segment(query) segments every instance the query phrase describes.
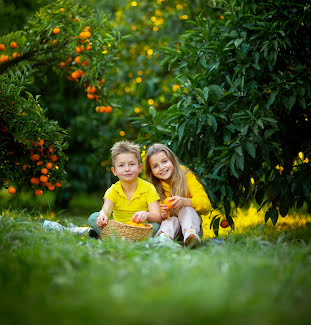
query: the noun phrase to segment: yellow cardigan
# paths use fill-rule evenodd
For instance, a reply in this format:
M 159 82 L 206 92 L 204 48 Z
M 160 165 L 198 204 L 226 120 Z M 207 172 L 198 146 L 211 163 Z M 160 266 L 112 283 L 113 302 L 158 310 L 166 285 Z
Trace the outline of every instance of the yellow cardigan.
M 181 167 L 185 173 L 188 189 L 188 198 L 191 200 L 193 209 L 200 215 L 207 214 L 212 210 L 212 206 L 210 201 L 201 183 L 197 179 L 195 175 L 187 168 L 185 166 L 181 166 Z M 170 185 L 163 181 L 160 182 L 164 190 L 165 197 L 171 197 L 170 189 Z

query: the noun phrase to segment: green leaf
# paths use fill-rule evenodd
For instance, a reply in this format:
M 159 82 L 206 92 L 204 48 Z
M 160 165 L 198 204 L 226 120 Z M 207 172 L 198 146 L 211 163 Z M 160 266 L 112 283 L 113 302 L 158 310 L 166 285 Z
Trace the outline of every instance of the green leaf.
M 179 126 L 178 131 L 178 135 L 180 141 L 183 136 L 185 128 L 186 127 L 187 121 L 184 122 Z
M 278 218 L 278 212 L 276 208 L 274 207 L 270 207 L 272 208 L 269 208 L 265 214 L 265 224 L 270 218 L 274 226 L 277 222 Z
M 288 213 L 290 206 L 290 202 L 289 204 L 288 200 L 284 199 L 280 202 L 279 209 L 280 215 L 283 217 L 285 217 Z
M 246 150 L 248 153 L 252 158 L 255 158 L 256 154 L 256 147 L 254 143 L 250 142 L 246 142 L 245 146 Z
M 244 155 L 240 156 L 242 155 L 238 155 L 236 159 L 236 165 L 242 172 L 244 169 Z
M 220 218 L 217 218 L 213 223 L 213 230 L 216 236 L 218 236 L 219 232 L 219 228 Z
M 157 113 L 156 109 L 152 106 L 150 106 L 149 111 L 150 114 L 154 119 Z
M 237 178 L 238 178 L 238 174 L 235 167 L 236 155 L 237 154 L 233 154 L 230 161 L 230 167 L 232 175 L 236 177 Z
M 234 42 L 236 48 L 238 48 L 243 41 L 243 38 L 238 38 L 240 39 L 236 39 Z
M 207 100 L 209 92 L 209 91 L 208 87 L 204 87 L 203 91 L 204 99 Z

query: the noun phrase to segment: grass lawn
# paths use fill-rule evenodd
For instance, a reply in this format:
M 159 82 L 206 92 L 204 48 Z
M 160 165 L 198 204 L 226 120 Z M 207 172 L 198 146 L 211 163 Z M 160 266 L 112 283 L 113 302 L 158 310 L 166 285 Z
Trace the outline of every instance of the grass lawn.
M 69 233 L 55 233 L 45 231 L 42 227 L 42 216 L 16 210 L 3 211 L 0 215 L 0 298 L 1 324 L 148 324 L 268 324 L 309 324 L 311 315 L 311 260 L 310 225 L 295 231 L 274 231 L 268 226 L 258 226 L 242 233 L 231 234 L 217 239 L 206 240 L 201 248 L 192 251 L 187 249 L 174 250 L 154 246 L 152 240 L 136 243 L 113 240 L 102 241 L 89 238 L 76 237 Z M 85 222 L 85 218 L 67 219 L 80 226 Z M 66 225 L 66 220 L 60 220 L 62 224 Z

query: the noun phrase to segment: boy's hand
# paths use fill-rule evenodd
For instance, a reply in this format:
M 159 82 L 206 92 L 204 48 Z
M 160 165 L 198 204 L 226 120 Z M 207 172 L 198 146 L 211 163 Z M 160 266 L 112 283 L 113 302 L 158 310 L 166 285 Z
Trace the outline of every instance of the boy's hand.
M 148 221 L 148 217 L 149 213 L 146 211 L 139 211 L 135 213 L 132 218 L 131 221 L 137 223 L 145 223 L 143 222 Z
M 169 218 L 170 217 L 169 208 L 165 206 L 167 205 L 161 204 L 160 204 L 161 212 L 161 216 L 162 220 L 165 220 Z
M 107 225 L 108 220 L 107 216 L 102 212 L 104 211 L 100 211 L 96 221 L 96 224 L 98 228 L 102 228 L 106 225 Z

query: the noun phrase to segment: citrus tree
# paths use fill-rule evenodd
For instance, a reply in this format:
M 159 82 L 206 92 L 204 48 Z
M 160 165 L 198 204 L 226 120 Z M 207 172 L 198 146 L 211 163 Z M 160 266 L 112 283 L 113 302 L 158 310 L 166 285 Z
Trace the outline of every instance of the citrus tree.
M 44 189 L 54 190 L 56 186 L 61 186 L 65 172 L 63 167 L 65 156 L 62 150 L 66 148 L 66 133 L 57 123 L 46 118 L 44 112 L 39 103 L 39 96 L 35 96 L 28 91 L 36 78 L 44 78 L 44 73 L 51 68 L 59 78 L 66 78 L 74 84 L 73 88 L 78 87 L 82 88 L 85 97 L 96 110 L 102 112 L 111 112 L 112 109 L 110 105 L 105 78 L 114 72 L 119 36 L 113 29 L 107 17 L 101 12 L 96 12 L 87 6 L 81 6 L 73 1 L 67 0 L 56 2 L 39 10 L 33 19 L 28 21 L 23 30 L 0 36 L 0 110 L 1 116 L 0 185 L 8 188 L 9 193 L 13 194 L 24 187 L 32 187 L 37 195 L 41 195 Z
M 152 110 L 152 116 L 148 119 L 140 119 L 136 122 L 146 127 L 142 135 L 143 142 L 146 132 L 152 135 L 150 141 L 161 141 L 169 145 L 183 161 L 193 168 L 203 182 L 215 208 L 221 208 L 230 225 L 234 229 L 234 209 L 255 198 L 260 207 L 267 206 L 265 221 L 271 220 L 275 224 L 280 214 L 284 218 L 291 207 L 301 208 L 305 201 L 310 212 L 311 171 L 309 159 L 311 152 L 310 103 L 311 96 L 310 57 L 311 8 L 307 1 L 262 1 L 241 0 L 229 1 L 223 12 L 216 20 L 202 15 L 190 23 L 192 27 L 179 38 L 180 46 L 173 48 L 167 47 L 162 50 L 167 56 L 164 65 L 178 73 L 176 82 L 181 85 L 170 108 L 164 112 Z M 211 224 L 217 233 L 220 217 L 216 215 Z

